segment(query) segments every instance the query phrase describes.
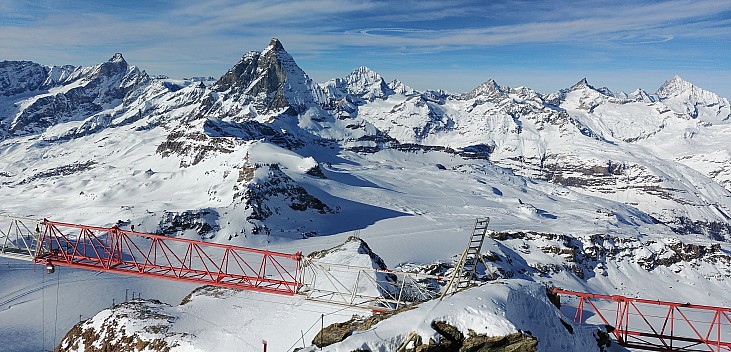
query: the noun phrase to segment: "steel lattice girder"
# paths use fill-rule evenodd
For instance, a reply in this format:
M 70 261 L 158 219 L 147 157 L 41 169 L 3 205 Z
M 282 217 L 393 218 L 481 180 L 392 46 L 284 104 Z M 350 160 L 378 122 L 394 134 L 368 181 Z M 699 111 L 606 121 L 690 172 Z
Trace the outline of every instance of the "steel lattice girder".
M 0 214 L 0 256 L 5 257 L 22 260 L 33 261 L 36 254 L 37 245 L 40 238 L 40 221 L 33 219 L 9 216 Z
M 115 226 L 110 228 L 71 224 L 44 220 L 45 230 L 41 236 L 40 247 L 35 258 L 36 263 L 51 264 L 131 275 L 154 277 L 194 283 L 288 295 L 294 295 L 301 286 L 301 253 L 289 254 L 264 250 L 192 240 L 124 230 Z
M 578 297 L 579 301 L 574 316 L 574 322 L 583 323 L 586 304 L 596 313 L 603 323 L 614 328 L 611 332 L 619 344 L 628 348 L 656 351 L 731 351 L 731 308 L 633 298 L 617 295 L 602 295 L 554 289 L 555 294 Z M 616 302 L 610 308 L 594 302 L 602 300 Z

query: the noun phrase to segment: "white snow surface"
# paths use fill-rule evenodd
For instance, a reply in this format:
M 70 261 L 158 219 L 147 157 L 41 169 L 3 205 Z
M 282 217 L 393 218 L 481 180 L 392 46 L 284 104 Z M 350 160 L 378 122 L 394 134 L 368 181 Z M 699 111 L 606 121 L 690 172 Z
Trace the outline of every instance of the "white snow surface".
M 482 251 L 502 259 L 490 264 L 506 284 L 487 285 L 429 304 L 330 349 L 348 350 L 359 343 L 387 351 L 414 328 L 427 336 L 424 319 L 445 318 L 465 328 L 492 333 L 527 330 L 558 350 L 571 343 L 584 347 L 589 335 L 540 338 L 564 327 L 539 325 L 556 319 L 555 311 L 534 309 L 546 303 L 536 282 L 590 292 L 731 306 L 731 239 L 695 230 L 679 231 L 680 226 L 707 221 L 720 228 L 731 222 L 731 125 L 728 100 L 675 77 L 653 95 L 640 90 L 628 96 L 594 88 L 584 81 L 552 95 L 541 95 L 531 89 L 503 87 L 490 80 L 469 93 L 454 95 L 438 91 L 418 92 L 395 80 L 389 87 L 377 73 L 363 68 L 331 85 L 327 97 L 284 51 L 275 53 L 288 73 L 284 98 L 307 107 L 300 116 L 259 115 L 246 99 L 229 101 L 206 85 L 190 84 L 172 92 L 161 80 L 149 80 L 123 98 L 104 103 L 101 111 L 64 117 L 47 127 L 15 136 L 8 128 L 33 102 L 84 86 L 99 68 L 51 67 L 49 90 L 0 97 L 0 213 L 103 226 L 122 220 L 145 232 L 156 232 L 167 214 L 204 211 L 215 232 L 201 235 L 191 228 L 177 232 L 178 236 L 287 252 L 311 252 L 340 245 L 355 232 L 393 269 L 406 264 L 452 263 L 465 246 L 475 218 L 490 216 L 490 230 L 516 235 L 502 239 L 487 239 Z M 261 338 L 269 341 L 273 352 L 301 345 L 301 330 L 309 347 L 321 314 L 327 314 L 325 324 L 347 320 L 352 311 L 293 298 L 232 291 L 219 298 L 197 294 L 189 304 L 178 306 L 194 285 L 61 268 L 52 277 L 31 270 L 32 264 L 0 258 L 0 334 L 4 348 L 15 351 L 51 350 L 81 316 L 91 325 L 113 314 L 102 310 L 124 300 L 125 288 L 164 302 L 153 307 L 175 318 L 170 329 L 180 338 L 182 350 L 220 350 L 259 349 Z M 331 210 L 296 210 L 281 191 L 265 200 L 272 214 L 264 221 L 270 234 L 253 233 L 244 191 L 272 180 L 271 168 L 258 168 L 248 180 L 246 171 L 257 164 L 278 165 L 285 186 L 298 186 Z M 124 79 L 101 82 L 98 93 L 132 84 Z M 414 143 L 434 149 L 388 148 L 397 143 Z M 456 153 L 478 145 L 482 159 Z M 327 107 L 322 103 L 333 96 L 340 100 Z M 318 165 L 324 177 L 307 173 Z M 138 69 L 132 65 L 125 74 L 135 76 Z M 387 342 L 372 338 L 389 335 Z
M 433 321 L 442 321 L 456 327 L 466 336 L 469 328 L 476 333 L 491 336 L 502 336 L 518 332 L 532 334 L 538 341 L 538 351 L 592 351 L 597 349 L 597 344 L 594 334 L 596 327 L 580 327 L 572 324 L 575 333 L 571 333 L 559 322 L 568 320 L 547 300 L 544 286 L 531 282 L 520 280 L 511 280 L 507 282 L 496 282 L 458 293 L 441 300 L 434 300 L 427 302 L 412 310 L 404 312 L 383 321 L 366 331 L 358 331 L 344 341 L 324 348 L 323 351 L 353 351 L 359 349 L 375 351 L 395 351 L 403 344 L 409 333 L 413 331 L 420 335 L 423 342 L 432 339 L 438 342 L 439 336 L 430 326 Z

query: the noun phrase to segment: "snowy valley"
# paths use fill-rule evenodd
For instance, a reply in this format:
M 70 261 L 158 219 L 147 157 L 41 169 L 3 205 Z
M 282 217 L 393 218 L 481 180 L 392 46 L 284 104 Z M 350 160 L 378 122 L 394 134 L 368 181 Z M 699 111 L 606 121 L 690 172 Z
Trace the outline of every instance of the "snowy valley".
M 94 67 L 46 66 L 24 61 L 0 61 L 0 214 L 87 224 L 134 226 L 138 231 L 210 242 L 305 254 L 336 248 L 342 250 L 334 262 L 449 276 L 466 245 L 476 218 L 490 217 L 490 231 L 481 251 L 487 265 L 479 265 L 477 279 L 487 283 L 438 300 L 432 300 L 349 334 L 343 341 L 321 346 L 330 351 L 395 351 L 414 333 L 425 343 L 445 339 L 439 323 L 457 329 L 462 336 L 517 336 L 532 339 L 538 351 L 625 350 L 615 344 L 597 344 L 597 327 L 574 325 L 551 304 L 544 287 L 731 307 L 731 103 L 676 76 L 655 91 L 614 92 L 583 81 L 552 94 L 542 94 L 526 87 L 505 87 L 490 79 L 470 92 L 418 91 L 361 66 L 345 77 L 317 84 L 304 72 L 276 38 L 264 50 L 248 52 L 217 80 L 174 80 L 153 77 L 118 55 Z M 11 350 L 98 350 L 118 345 L 120 351 L 257 351 L 266 339 L 271 351 L 317 351 L 320 327 L 347 321 L 355 314 L 369 316 L 369 311 L 280 296 L 62 268 L 52 276 L 30 270 L 33 264 L 0 258 L 0 334 Z M 127 300 L 125 290 L 145 293 L 141 300 Z

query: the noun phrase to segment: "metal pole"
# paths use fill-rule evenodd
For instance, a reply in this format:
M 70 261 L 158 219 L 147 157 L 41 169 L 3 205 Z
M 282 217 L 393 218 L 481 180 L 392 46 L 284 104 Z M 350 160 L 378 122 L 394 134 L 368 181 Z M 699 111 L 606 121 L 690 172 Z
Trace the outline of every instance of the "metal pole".
M 129 301 L 128 300 L 128 293 L 129 289 L 127 287 L 125 290 L 125 302 Z
M 321 314 L 321 323 L 320 340 L 320 346 L 321 344 L 320 350 L 322 350 L 322 344 L 324 325 L 324 314 Z

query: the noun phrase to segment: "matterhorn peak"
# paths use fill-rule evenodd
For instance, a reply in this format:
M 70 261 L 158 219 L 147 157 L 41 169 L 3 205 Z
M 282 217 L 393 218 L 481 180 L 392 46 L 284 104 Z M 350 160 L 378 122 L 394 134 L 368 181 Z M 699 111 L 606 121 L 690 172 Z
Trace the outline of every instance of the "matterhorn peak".
M 275 37 L 271 39 L 269 45 L 262 51 L 262 55 L 269 51 L 276 51 L 274 52 L 282 51 L 286 51 L 283 46 L 279 39 Z
M 311 107 L 320 105 L 324 100 L 324 94 L 319 88 L 296 63 L 277 38 L 272 38 L 268 46 L 260 52 L 252 51 L 246 53 L 239 62 L 230 69 L 216 82 L 213 89 L 219 92 L 229 92 L 225 99 L 240 100 L 245 96 L 244 100 L 250 101 L 251 107 L 256 110 L 257 114 L 280 113 L 287 111 L 292 114 L 299 114 Z M 246 114 L 247 108 L 233 111 L 228 111 L 227 114 Z
M 109 59 L 108 62 L 117 63 L 126 62 L 121 53 L 115 53 L 112 58 Z

